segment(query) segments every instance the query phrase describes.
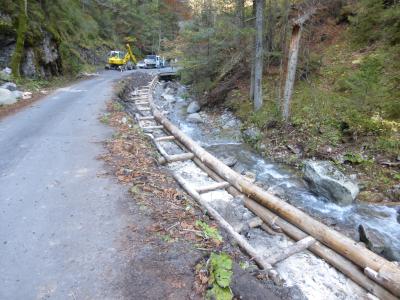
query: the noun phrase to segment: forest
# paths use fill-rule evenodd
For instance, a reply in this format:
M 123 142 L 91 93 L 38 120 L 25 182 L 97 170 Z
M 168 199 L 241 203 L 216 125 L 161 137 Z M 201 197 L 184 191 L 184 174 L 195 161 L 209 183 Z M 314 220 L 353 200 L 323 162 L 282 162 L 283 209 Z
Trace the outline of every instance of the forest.
M 15 78 L 44 81 L 61 76 L 68 76 L 103 67 L 108 50 L 122 48 L 125 42 L 132 43 L 134 53 L 140 58 L 147 54 L 158 53 L 170 59 L 178 59 L 181 70 L 181 80 L 204 107 L 226 107 L 235 112 L 243 122 L 243 131 L 250 129 L 255 133 L 247 138 L 248 142 L 265 155 L 301 168 L 300 156 L 329 159 L 351 172 L 359 172 L 366 185 L 376 191 L 362 194 L 366 201 L 391 200 L 398 198 L 398 192 L 392 188 L 399 179 L 398 173 L 390 167 L 399 165 L 400 73 L 400 4 L 396 1 L 363 0 L 307 1 L 272 0 L 264 1 L 194 1 L 155 0 L 151 1 L 86 0 L 48 1 L 2 0 L 0 20 L 0 67 L 11 67 Z

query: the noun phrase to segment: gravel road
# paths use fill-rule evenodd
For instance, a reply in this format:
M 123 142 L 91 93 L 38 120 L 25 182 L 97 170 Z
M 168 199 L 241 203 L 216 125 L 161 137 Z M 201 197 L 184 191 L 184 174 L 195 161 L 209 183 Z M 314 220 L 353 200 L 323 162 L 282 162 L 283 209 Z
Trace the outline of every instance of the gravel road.
M 124 285 L 129 284 L 128 271 L 129 266 L 128 251 L 121 250 L 122 237 L 126 238 L 126 228 L 130 225 L 131 213 L 127 206 L 128 196 L 125 190 L 111 178 L 104 175 L 104 164 L 95 158 L 105 151 L 101 143 L 112 135 L 112 130 L 98 121 L 104 110 L 106 101 L 112 98 L 113 82 L 133 72 L 122 73 L 110 71 L 102 73 L 97 77 L 80 82 L 69 87 L 59 89 L 22 111 L 0 121 L 0 288 L 0 299 L 124 299 Z

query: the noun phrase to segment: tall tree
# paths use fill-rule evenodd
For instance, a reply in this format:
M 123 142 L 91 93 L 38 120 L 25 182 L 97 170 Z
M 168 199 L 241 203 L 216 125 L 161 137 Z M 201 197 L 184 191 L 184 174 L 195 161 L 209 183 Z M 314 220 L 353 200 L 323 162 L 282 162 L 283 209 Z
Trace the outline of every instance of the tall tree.
M 250 93 L 250 100 L 253 101 L 254 99 L 254 87 L 255 85 L 254 81 L 255 63 L 255 53 L 256 52 L 252 51 L 250 61 L 251 59 L 251 66 Z M 252 15 L 255 20 L 256 14 L 256 0 L 253 0 L 252 11 Z M 255 45 L 255 36 L 253 36 L 252 39 L 251 43 L 254 45 Z M 254 21 L 254 25 L 255 27 L 255 23 Z
M 262 106 L 263 102 L 262 86 L 263 64 L 263 55 L 264 49 L 263 44 L 264 12 L 264 8 L 265 0 L 256 0 L 256 35 L 255 58 L 254 81 L 254 109 L 255 111 L 259 110 Z

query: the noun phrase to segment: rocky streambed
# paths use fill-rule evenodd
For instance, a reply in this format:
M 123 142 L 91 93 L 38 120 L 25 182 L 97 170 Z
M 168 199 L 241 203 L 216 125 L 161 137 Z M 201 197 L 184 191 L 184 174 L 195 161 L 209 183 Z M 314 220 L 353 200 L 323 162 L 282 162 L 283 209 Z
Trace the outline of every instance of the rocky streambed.
M 250 136 L 258 132 L 241 132 L 241 123 L 230 111 L 201 111 L 199 105 L 191 99 L 185 87 L 176 82 L 163 82 L 156 88 L 154 100 L 157 106 L 168 114 L 168 118 L 209 151 L 234 169 L 265 189 L 306 212 L 357 241 L 365 243 L 365 246 L 391 260 L 400 260 L 400 229 L 398 208 L 364 204 L 353 200 L 358 195 L 358 187 L 355 178 L 348 178 L 328 162 L 305 161 L 305 170 L 307 181 L 296 171 L 282 165 L 274 163 L 262 157 L 244 142 L 243 135 Z M 308 298 L 318 299 L 324 295 L 330 299 L 359 299 L 364 297 L 362 290 L 340 273 L 310 253 L 305 252 L 296 255 L 279 264 L 277 268 L 286 278 L 289 283 L 297 284 Z M 252 215 L 243 205 L 240 199 L 236 199 L 225 192 L 212 192 L 205 195 L 212 205 L 232 223 L 241 228 Z M 246 235 L 257 249 L 266 253 L 273 253 L 293 242 L 281 235 L 269 235 L 259 229 L 247 229 Z M 173 169 L 195 185 L 204 185 L 207 177 L 201 171 L 199 174 L 192 162 L 171 164 Z

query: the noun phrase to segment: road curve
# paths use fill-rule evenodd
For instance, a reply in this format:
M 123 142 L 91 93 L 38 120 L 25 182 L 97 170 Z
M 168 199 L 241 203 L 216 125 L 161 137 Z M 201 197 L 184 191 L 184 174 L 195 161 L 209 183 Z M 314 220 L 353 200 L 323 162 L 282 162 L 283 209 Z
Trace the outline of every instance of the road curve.
M 127 196 L 125 190 L 110 178 L 101 175 L 104 171 L 104 164 L 95 157 L 105 152 L 101 142 L 112 136 L 112 130 L 98 121 L 105 108 L 105 102 L 112 97 L 112 82 L 128 74 L 110 71 L 103 73 L 99 76 L 56 91 L 24 110 L 0 121 L 0 299 L 123 299 L 120 287 L 126 267 L 126 260 L 118 250 L 118 239 L 126 226 L 128 217 L 121 205 Z

